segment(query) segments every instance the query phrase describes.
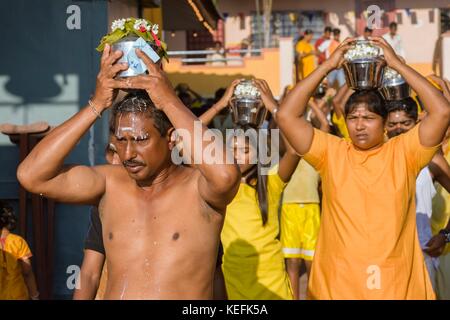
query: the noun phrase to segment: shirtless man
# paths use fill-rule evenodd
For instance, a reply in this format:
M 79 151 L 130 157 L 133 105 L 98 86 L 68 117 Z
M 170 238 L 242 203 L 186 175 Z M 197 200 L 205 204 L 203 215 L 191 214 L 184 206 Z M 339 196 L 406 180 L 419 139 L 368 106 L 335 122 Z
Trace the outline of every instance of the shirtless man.
M 106 46 L 102 56 L 95 93 L 90 104 L 54 130 L 34 148 L 18 168 L 18 180 L 28 190 L 60 202 L 98 205 L 102 222 L 108 272 L 108 283 L 104 299 L 212 299 L 212 287 L 219 237 L 227 204 L 233 199 L 239 187 L 240 173 L 236 164 L 226 164 L 226 152 L 223 152 L 223 164 L 208 164 L 204 161 L 191 167 L 174 164 L 171 159 L 171 151 L 175 144 L 172 125 L 177 129 L 186 129 L 194 137 L 194 123 L 197 119 L 178 99 L 164 73 L 141 51 L 137 49 L 137 54 L 146 64 L 150 74 L 126 79 L 114 79 L 116 74 L 127 69 L 128 65 L 115 63 L 123 53 L 119 51 L 112 53 L 110 46 Z M 64 160 L 103 111 L 111 107 L 119 88 L 145 89 L 151 99 L 142 96 L 128 97 L 114 105 L 114 142 L 122 165 L 104 165 L 91 167 L 78 165 L 63 165 Z M 208 142 L 202 142 L 204 149 Z M 202 131 L 209 130 L 203 125 Z M 191 145 L 194 151 L 193 139 Z

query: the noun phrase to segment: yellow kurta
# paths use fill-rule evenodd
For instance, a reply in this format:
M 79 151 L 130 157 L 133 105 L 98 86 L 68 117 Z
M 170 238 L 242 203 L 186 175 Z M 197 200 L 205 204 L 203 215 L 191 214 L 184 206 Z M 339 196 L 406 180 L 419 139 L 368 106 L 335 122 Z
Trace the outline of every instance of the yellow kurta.
M 2 242 L 0 253 L 0 300 L 29 300 L 29 294 L 22 273 L 22 271 L 19 260 L 28 258 L 32 256 L 31 252 L 26 242 L 22 237 L 10 233 Z
M 268 203 L 269 211 L 267 224 L 263 226 L 261 215 L 258 205 L 256 190 L 247 184 L 242 183 L 233 201 L 228 205 L 221 237 L 224 252 L 222 265 L 228 298 L 232 300 L 243 299 L 267 300 L 282 299 L 292 299 L 292 292 L 289 280 L 285 267 L 281 244 L 277 237 L 279 233 L 278 204 L 285 184 L 276 173 L 268 176 Z
M 299 75 L 300 79 L 302 79 L 306 78 L 309 74 L 313 72 L 315 68 L 315 56 L 312 54 L 308 56 L 300 59 L 299 62 Z M 298 42 L 296 46 L 296 50 L 298 54 L 306 54 L 312 52 L 314 49 L 313 45 L 312 45 L 304 40 L 302 40 Z
M 319 171 L 322 179 L 323 193 L 322 221 L 309 283 L 309 297 L 313 299 L 434 299 L 435 297 L 425 264 L 416 229 L 415 194 L 416 176 L 423 167 L 429 163 L 438 148 L 425 148 L 420 144 L 418 132 L 420 124 L 408 132 L 390 140 L 377 149 L 363 152 L 356 150 L 351 143 L 343 139 L 315 130 L 312 146 L 304 158 Z
M 433 235 L 437 234 L 439 231 L 447 226 L 450 216 L 450 195 L 440 184 L 436 184 L 437 194 L 433 199 L 433 212 L 431 220 L 432 232 Z M 450 244 L 447 244 L 443 253 L 439 258 L 439 266 L 436 275 L 436 291 L 438 299 L 450 300 Z M 445 156 L 446 160 L 450 163 L 450 149 L 446 149 Z
M 302 159 L 301 159 L 296 169 L 284 191 L 283 198 L 283 203 L 320 203 L 318 189 L 320 177 L 316 170 L 312 166 Z

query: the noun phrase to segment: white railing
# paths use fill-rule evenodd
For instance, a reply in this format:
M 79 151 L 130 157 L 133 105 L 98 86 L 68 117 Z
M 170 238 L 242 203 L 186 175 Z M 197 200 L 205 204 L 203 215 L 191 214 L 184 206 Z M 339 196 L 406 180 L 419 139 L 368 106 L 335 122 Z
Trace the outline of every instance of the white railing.
M 197 55 L 204 55 L 213 54 L 220 53 L 218 54 L 235 53 L 260 53 L 263 51 L 260 49 L 231 49 L 227 50 L 197 50 L 175 51 L 168 51 L 169 58 L 170 57 L 180 56 Z

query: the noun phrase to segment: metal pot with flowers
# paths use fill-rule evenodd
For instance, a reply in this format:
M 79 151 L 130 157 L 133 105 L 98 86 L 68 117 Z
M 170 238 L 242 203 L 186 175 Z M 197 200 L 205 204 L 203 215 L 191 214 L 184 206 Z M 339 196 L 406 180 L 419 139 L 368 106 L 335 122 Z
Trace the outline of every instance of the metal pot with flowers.
M 267 110 L 265 108 L 261 99 L 261 95 L 258 89 L 255 85 L 252 80 L 242 80 L 236 87 L 230 101 L 233 123 L 241 125 L 245 125 L 249 124 L 257 128 L 260 128 L 267 114 Z
M 382 86 L 384 67 L 385 69 L 386 64 L 380 48 L 369 41 L 365 40 L 358 40 L 353 43 L 353 46 L 344 54 L 345 61 L 343 67 L 347 83 L 349 87 L 355 90 L 375 89 Z
M 159 28 L 158 24 L 153 24 L 149 21 L 144 19 L 128 18 L 124 18 L 113 21 L 111 27 L 111 32 L 103 37 L 99 45 L 96 50 L 100 52 L 104 50 L 105 44 L 111 45 L 113 51 L 119 50 L 124 52 L 118 63 L 128 63 L 129 68 L 123 72 L 119 73 L 117 77 L 130 77 L 145 73 L 147 69 L 145 65 L 136 55 L 135 50 L 140 49 L 146 53 L 151 58 L 154 63 L 161 63 L 162 58 L 168 60 L 166 48 L 166 44 L 158 38 Z

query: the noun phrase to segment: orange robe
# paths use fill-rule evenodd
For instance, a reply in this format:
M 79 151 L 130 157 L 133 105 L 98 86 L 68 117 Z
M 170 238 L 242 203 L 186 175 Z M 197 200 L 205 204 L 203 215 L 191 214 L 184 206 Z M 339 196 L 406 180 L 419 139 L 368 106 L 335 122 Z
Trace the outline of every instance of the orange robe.
M 313 143 L 305 158 L 322 176 L 323 202 L 322 220 L 308 288 L 308 297 L 312 299 L 436 299 L 426 268 L 416 229 L 415 194 L 416 177 L 421 169 L 429 163 L 439 147 L 427 148 L 420 144 L 418 130 L 420 124 L 408 132 L 390 140 L 377 149 L 366 151 L 358 151 L 349 141 L 327 134 L 315 129 Z

